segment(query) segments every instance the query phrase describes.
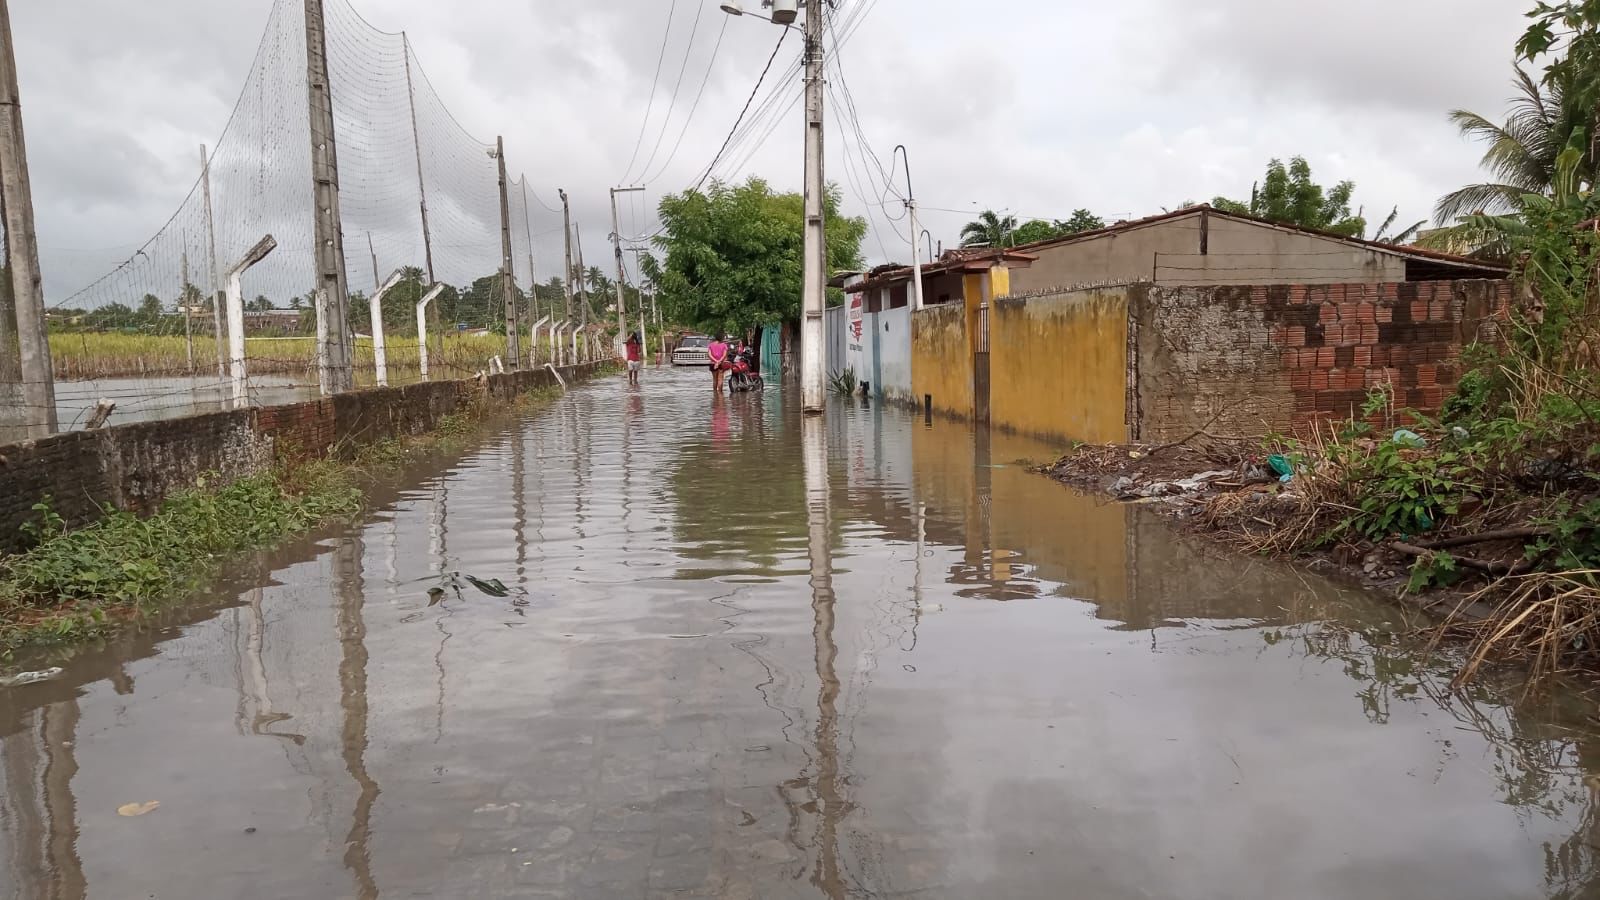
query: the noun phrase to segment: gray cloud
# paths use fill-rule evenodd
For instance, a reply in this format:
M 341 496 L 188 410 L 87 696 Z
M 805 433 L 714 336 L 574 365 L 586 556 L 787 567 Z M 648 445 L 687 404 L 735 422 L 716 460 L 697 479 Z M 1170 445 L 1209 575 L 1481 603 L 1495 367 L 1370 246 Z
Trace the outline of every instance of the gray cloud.
M 894 144 L 909 146 L 927 228 L 948 244 L 971 212 L 987 207 L 1058 218 L 1083 205 L 1112 217 L 1146 215 L 1186 199 L 1245 194 L 1269 157 L 1305 154 L 1323 181 L 1352 178 L 1368 211 L 1399 203 L 1405 216 L 1421 219 L 1439 194 L 1474 176 L 1476 151 L 1455 136 L 1442 116 L 1453 105 L 1496 114 L 1505 102 L 1510 49 L 1522 19 L 1505 0 L 1351 0 L 1338 4 L 1287 4 L 1258 0 L 1133 0 L 1124 4 L 1036 4 L 1021 14 L 985 16 L 954 0 L 906 4 L 840 0 L 837 16 L 867 9 L 841 55 L 845 78 L 830 76 L 829 178 L 847 189 L 846 211 L 873 217 L 868 256 L 906 257 L 905 224 L 884 188 L 851 129 L 837 127 L 837 103 L 849 89 L 868 145 L 887 167 Z M 670 4 L 656 0 L 485 0 L 457 5 L 408 0 L 354 0 L 363 18 L 382 31 L 406 31 L 434 89 L 468 133 L 484 141 L 503 133 L 513 173 L 525 172 L 540 201 L 555 206 L 557 186 L 571 193 L 588 263 L 609 268 L 607 188 L 623 180 L 636 143 L 640 162 L 661 142 L 653 170 L 669 156 L 724 23 L 727 31 L 681 148 L 642 197 L 623 203 L 623 232 L 643 233 L 660 194 L 687 186 L 715 155 L 780 32 L 752 18 L 725 20 L 713 0 L 679 0 L 648 128 L 639 139 Z M 181 0 L 143 6 L 110 0 L 12 5 L 37 207 L 50 299 L 84 284 L 167 221 L 196 175 L 196 144 L 215 142 L 244 82 L 272 2 Z M 799 186 L 800 113 L 797 105 L 774 124 L 762 147 L 738 146 L 718 172 L 727 178 L 760 173 L 781 189 Z M 559 268 L 559 216 L 530 200 L 537 264 L 546 276 Z M 679 98 L 669 101 L 698 2 L 704 8 Z M 412 252 L 404 221 L 377 225 L 390 255 Z M 404 165 L 380 154 L 374 157 L 396 193 L 407 186 Z M 410 209 L 398 193 L 366 204 L 373 210 Z M 788 41 L 773 74 L 796 56 L 799 43 Z M 851 187 L 846 153 L 860 187 Z

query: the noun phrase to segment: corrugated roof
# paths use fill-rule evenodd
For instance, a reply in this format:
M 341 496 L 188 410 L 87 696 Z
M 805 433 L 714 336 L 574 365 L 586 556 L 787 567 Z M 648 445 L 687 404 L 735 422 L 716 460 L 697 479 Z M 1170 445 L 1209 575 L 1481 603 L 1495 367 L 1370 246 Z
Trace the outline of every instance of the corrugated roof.
M 1037 259 L 1037 255 L 1016 248 L 1004 249 L 982 248 L 963 248 L 945 251 L 939 260 L 922 265 L 923 276 L 934 275 L 963 270 L 971 267 L 986 269 L 989 263 L 999 260 L 1016 263 L 1030 263 Z M 890 264 L 877 267 L 863 280 L 845 288 L 848 292 L 855 293 L 891 285 L 910 280 L 913 273 L 911 266 L 900 264 Z

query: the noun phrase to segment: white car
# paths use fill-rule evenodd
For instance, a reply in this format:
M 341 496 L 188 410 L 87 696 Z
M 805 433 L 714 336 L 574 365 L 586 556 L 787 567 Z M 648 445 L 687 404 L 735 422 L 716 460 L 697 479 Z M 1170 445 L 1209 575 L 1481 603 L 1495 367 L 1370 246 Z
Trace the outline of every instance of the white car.
M 672 365 L 677 366 L 709 366 L 711 362 L 707 348 L 712 338 L 704 335 L 688 335 L 681 340 L 672 355 Z

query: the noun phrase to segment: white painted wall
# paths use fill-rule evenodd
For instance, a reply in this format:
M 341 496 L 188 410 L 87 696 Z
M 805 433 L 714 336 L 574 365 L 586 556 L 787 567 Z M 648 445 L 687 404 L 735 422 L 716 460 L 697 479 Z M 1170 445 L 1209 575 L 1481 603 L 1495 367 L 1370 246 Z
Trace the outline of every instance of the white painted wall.
M 911 366 L 911 318 L 909 306 L 878 313 L 874 316 L 878 351 L 878 377 L 881 384 L 874 384 L 874 391 L 883 399 L 901 402 L 914 402 Z

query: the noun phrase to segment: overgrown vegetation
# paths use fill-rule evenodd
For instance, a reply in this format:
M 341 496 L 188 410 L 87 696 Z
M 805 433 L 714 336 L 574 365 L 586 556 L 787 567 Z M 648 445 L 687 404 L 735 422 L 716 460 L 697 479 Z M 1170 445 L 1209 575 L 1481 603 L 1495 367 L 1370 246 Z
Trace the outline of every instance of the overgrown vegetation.
M 34 505 L 35 519 L 23 526 L 32 546 L 24 552 L 0 558 L 0 657 L 26 645 L 67 643 L 105 634 L 122 623 L 138 620 L 184 598 L 220 568 L 230 555 L 265 547 L 361 512 L 365 487 L 376 478 L 390 475 L 418 450 L 453 446 L 476 432 L 487 415 L 522 414 L 561 395 L 553 385 L 524 392 L 510 405 L 488 403 L 485 397 L 437 421 L 431 431 L 419 437 L 384 440 L 361 447 L 346 460 L 286 461 L 270 472 L 219 485 L 204 477 L 194 488 L 171 497 L 148 517 L 114 510 L 90 526 L 69 531 L 47 497 Z
M 130 334 L 111 332 L 50 333 L 54 377 L 64 380 L 143 375 L 181 375 L 188 372 L 186 341 L 182 334 Z M 251 338 L 247 345 L 249 364 L 253 374 L 283 374 L 315 376 L 315 345 L 310 338 Z M 483 369 L 489 356 L 505 351 L 505 337 L 493 334 L 445 334 L 443 361 L 431 356 L 430 364 L 435 370 L 458 375 Z M 386 337 L 386 359 L 391 369 L 414 369 L 420 364 L 416 337 L 390 336 Z M 194 365 L 200 375 L 216 372 L 216 344 L 209 334 L 194 335 Z M 372 341 L 357 338 L 355 364 L 370 371 L 372 363 Z M 547 344 L 535 349 L 547 353 Z
M 1210 523 L 1233 533 L 1253 549 L 1282 552 L 1326 551 L 1349 558 L 1404 560 L 1410 571 L 1408 592 L 1459 585 L 1473 603 L 1454 606 L 1443 629 L 1473 642 L 1466 677 L 1487 659 L 1526 659 L 1541 676 L 1569 667 L 1600 668 L 1600 365 L 1600 302 L 1595 274 L 1600 261 L 1600 237 L 1591 226 L 1600 206 L 1590 194 L 1568 193 L 1558 201 L 1530 195 L 1516 221 L 1519 296 L 1496 342 L 1470 352 L 1471 368 L 1437 419 L 1393 407 L 1386 392 L 1374 392 L 1359 419 L 1326 429 L 1306 440 L 1279 440 L 1267 450 L 1292 461 L 1294 475 L 1272 504 L 1246 503 L 1229 493 L 1212 498 L 1207 513 Z
M 263 547 L 327 521 L 355 514 L 361 507 L 361 491 L 350 468 L 321 460 L 239 480 L 215 490 L 203 483 L 166 501 L 156 513 L 145 518 L 117 510 L 89 527 L 67 531 L 46 498 L 33 506 L 39 518 L 27 527 L 36 544 L 28 551 L 0 560 L 0 650 L 9 651 L 21 644 L 76 639 L 96 634 L 118 621 L 137 617 L 185 593 L 200 579 L 211 573 L 227 554 Z

